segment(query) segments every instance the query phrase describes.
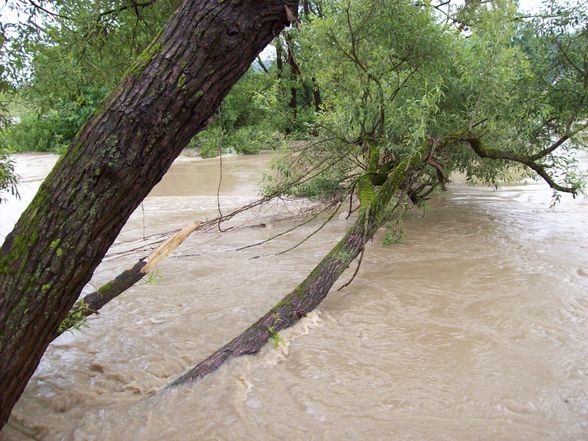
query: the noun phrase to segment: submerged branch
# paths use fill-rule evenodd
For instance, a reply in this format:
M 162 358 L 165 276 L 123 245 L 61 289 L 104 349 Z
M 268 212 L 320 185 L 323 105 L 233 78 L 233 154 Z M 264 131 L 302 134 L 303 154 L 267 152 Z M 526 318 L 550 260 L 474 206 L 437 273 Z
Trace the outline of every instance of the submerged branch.
M 425 156 L 424 150 L 398 163 L 397 167 L 391 172 L 387 180 L 367 207 L 362 207 L 354 224 L 337 244 L 310 273 L 307 278 L 256 322 L 241 334 L 208 357 L 169 385 L 171 387 L 198 380 L 217 369 L 227 360 L 244 355 L 257 353 L 269 339 L 274 338 L 278 332 L 291 326 L 317 307 L 327 295 L 333 285 L 364 248 L 366 244 L 385 221 L 387 208 L 391 199 L 406 183 L 412 173 L 420 167 Z
M 74 305 L 54 338 L 66 331 L 77 327 L 78 323 L 87 317 L 99 313 L 100 309 L 140 281 L 147 274 L 154 269 L 156 265 L 169 255 L 177 248 L 193 233 L 217 226 L 220 220 L 226 221 L 243 212 L 265 203 L 274 198 L 273 196 L 260 199 L 233 211 L 222 218 L 218 217 L 207 221 L 197 222 L 182 229 L 174 231 L 172 236 L 165 240 L 156 241 L 155 243 L 164 242 L 148 256 L 140 258 L 136 264 L 122 272 L 95 291 L 82 298 Z M 295 227 L 295 229 L 313 220 L 326 210 L 331 208 L 333 204 L 329 204 L 326 208 L 321 210 L 309 220 Z M 257 224 L 246 226 L 250 228 L 261 226 Z M 258 245 L 254 244 L 237 250 L 236 251 Z M 235 230 L 244 226 L 230 228 Z M 276 236 L 286 234 L 290 230 Z
M 155 251 L 148 256 L 142 258 L 132 267 L 124 271 L 95 291 L 89 294 L 77 302 L 72 308 L 56 334 L 55 338 L 64 332 L 77 326 L 80 321 L 91 315 L 96 314 L 105 305 L 136 284 L 163 259 L 184 242 L 189 235 L 196 231 L 215 226 L 221 231 L 227 231 L 220 228 L 221 223 L 229 220 L 241 213 L 266 203 L 280 196 L 296 185 L 300 185 L 337 164 L 344 157 L 339 157 L 325 166 L 314 168 L 309 175 L 301 176 L 270 194 L 235 210 L 225 215 L 219 210 L 220 216 L 207 221 L 197 222 L 182 229 L 174 231 L 172 236 L 167 239 L 160 239 L 150 244 L 162 243 Z M 219 194 L 217 191 L 217 201 L 220 205 Z M 137 251 L 135 250 L 125 251 L 125 253 Z
M 55 338 L 70 329 L 75 327 L 78 322 L 93 314 L 97 314 L 100 309 L 115 298 L 137 283 L 159 263 L 181 244 L 195 231 L 201 228 L 204 224 L 199 221 L 179 231 L 172 236 L 146 258 L 142 258 L 132 267 L 124 271 L 107 283 L 103 285 L 97 290 L 85 296 L 73 306 L 69 313 L 67 318 L 59 329 Z
M 60 328 L 54 337 L 55 338 L 71 328 L 75 328 L 77 323 L 89 316 L 98 313 L 101 308 L 137 283 L 159 263 L 185 241 L 193 232 L 217 225 L 219 221 L 230 219 L 243 212 L 267 202 L 274 198 L 267 196 L 242 207 L 222 217 L 195 223 L 177 231 L 148 256 L 142 258 L 132 267 L 124 271 L 95 291 L 85 296 L 74 305 Z

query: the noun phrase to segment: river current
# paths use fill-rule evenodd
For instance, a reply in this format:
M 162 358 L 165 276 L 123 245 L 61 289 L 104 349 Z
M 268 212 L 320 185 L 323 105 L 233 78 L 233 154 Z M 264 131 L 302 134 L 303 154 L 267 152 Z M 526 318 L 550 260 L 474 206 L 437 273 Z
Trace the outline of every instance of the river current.
M 231 361 L 200 382 L 160 393 L 161 388 L 246 328 L 300 282 L 352 223 L 342 214 L 305 244 L 286 254 L 276 255 L 299 241 L 321 224 L 319 220 L 257 248 L 236 249 L 265 239 L 301 221 L 293 218 L 307 203 L 283 200 L 240 216 L 230 224 L 239 228 L 223 233 L 214 230 L 194 234 L 149 277 L 107 305 L 81 329 L 64 334 L 52 343 L 0 436 L 1 441 L 42 440 L 86 441 L 300 440 L 588 440 L 588 201 L 564 196 L 561 203 L 550 209 L 551 191 L 542 183 L 506 185 L 497 190 L 469 185 L 456 179 L 445 193 L 434 196 L 425 210 L 414 210 L 405 217 L 402 242 L 384 247 L 382 230 L 368 247 L 356 280 L 342 291 L 333 290 L 319 308 L 283 334 L 283 344 L 268 344 L 259 354 Z M 217 216 L 218 161 L 181 157 L 130 220 L 86 290 L 95 289 L 148 253 L 128 251 L 150 242 L 154 235 Z M 225 213 L 257 198 L 260 179 L 271 156 L 224 157 L 220 204 Z M 8 232 L 57 158 L 51 155 L 16 155 L 22 199 L 0 204 L 0 242 Z M 337 287 L 351 277 L 355 264 L 339 280 Z

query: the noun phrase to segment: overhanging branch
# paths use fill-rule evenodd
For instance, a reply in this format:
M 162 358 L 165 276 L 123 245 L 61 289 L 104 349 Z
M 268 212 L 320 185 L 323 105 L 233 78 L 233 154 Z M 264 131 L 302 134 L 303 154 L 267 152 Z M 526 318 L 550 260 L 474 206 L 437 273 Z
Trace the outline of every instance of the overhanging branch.
M 544 166 L 536 162 L 559 147 L 572 135 L 566 134 L 551 146 L 536 154 L 531 156 L 526 156 L 511 152 L 506 152 L 483 145 L 480 139 L 476 137 L 461 137 L 456 140 L 468 143 L 479 157 L 497 160 L 505 160 L 520 163 L 528 167 L 533 170 L 546 181 L 549 186 L 555 190 L 562 192 L 571 193 L 575 198 L 578 190 L 575 186 L 569 187 L 565 187 L 557 184 L 547 172 Z

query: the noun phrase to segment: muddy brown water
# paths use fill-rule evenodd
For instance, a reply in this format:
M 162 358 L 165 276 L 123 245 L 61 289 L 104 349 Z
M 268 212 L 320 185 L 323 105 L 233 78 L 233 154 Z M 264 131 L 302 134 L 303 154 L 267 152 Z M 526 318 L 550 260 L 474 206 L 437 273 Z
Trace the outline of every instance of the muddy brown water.
M 551 191 L 539 183 L 504 186 L 498 191 L 454 182 L 447 193 L 436 196 L 425 211 L 412 212 L 405 221 L 405 237 L 402 243 L 385 248 L 382 231 L 368 248 L 359 275 L 352 285 L 339 292 L 333 291 L 320 307 L 283 335 L 283 346 L 267 345 L 260 354 L 232 361 L 200 382 L 159 394 L 155 392 L 244 329 L 296 285 L 344 233 L 350 222 L 340 215 L 311 241 L 283 256 L 274 255 L 309 234 L 315 223 L 261 247 L 235 252 L 235 248 L 261 240 L 293 225 L 292 221 L 273 222 L 296 213 L 305 204 L 283 201 L 243 217 L 234 225 L 266 223 L 266 228 L 243 228 L 223 234 L 216 231 L 196 234 L 160 266 L 156 274 L 108 305 L 81 330 L 64 334 L 50 346 L 1 435 L 0 440 L 174 440 L 588 440 L 588 202 L 584 199 L 565 198 L 554 210 L 549 208 Z M 215 217 L 217 208 L 218 161 L 180 158 L 128 223 L 112 253 L 143 244 L 142 237 L 184 226 L 194 220 Z M 226 212 L 256 198 L 259 180 L 269 156 L 225 158 L 221 203 Z M 16 156 L 23 200 L 0 205 L 0 234 L 6 234 L 56 159 L 49 155 Z M 96 287 L 135 261 L 139 254 L 108 258 L 98 269 L 89 288 Z

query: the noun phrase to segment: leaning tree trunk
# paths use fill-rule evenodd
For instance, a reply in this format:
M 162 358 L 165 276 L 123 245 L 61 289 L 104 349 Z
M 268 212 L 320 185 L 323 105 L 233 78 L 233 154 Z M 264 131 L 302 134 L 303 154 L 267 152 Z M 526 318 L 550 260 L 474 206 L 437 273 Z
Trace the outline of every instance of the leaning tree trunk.
M 293 325 L 319 305 L 326 296 L 336 281 L 362 251 L 367 243 L 387 219 L 389 204 L 393 196 L 406 186 L 411 177 L 424 166 L 423 161 L 428 146 L 424 146 L 422 150 L 410 157 L 399 162 L 377 194 L 375 194 L 369 176 L 365 175 L 360 182 L 359 192 L 361 207 L 359 214 L 354 224 L 345 235 L 311 272 L 306 279 L 255 323 L 241 334 L 173 382 L 170 386 L 196 381 L 219 368 L 228 359 L 256 353 L 272 338 L 279 342 L 278 332 Z
M 231 87 L 246 70 L 258 54 L 282 29 L 297 8 L 296 0 L 241 0 L 237 1 L 185 0 L 160 35 L 140 57 L 119 86 L 105 101 L 75 138 L 65 155 L 54 168 L 0 250 L 0 428 L 5 424 L 13 406 L 25 387 L 57 329 L 128 218 L 154 185 L 159 181 L 185 145 L 207 122 Z

